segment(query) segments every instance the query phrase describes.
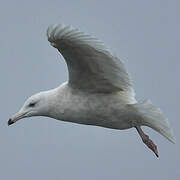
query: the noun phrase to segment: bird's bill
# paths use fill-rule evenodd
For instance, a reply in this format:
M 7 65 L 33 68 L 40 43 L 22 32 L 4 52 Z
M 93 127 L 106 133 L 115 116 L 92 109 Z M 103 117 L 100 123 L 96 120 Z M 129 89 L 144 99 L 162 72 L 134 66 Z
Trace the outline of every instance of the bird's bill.
M 17 121 L 23 118 L 25 118 L 26 113 L 19 113 L 15 114 L 12 118 L 10 118 L 8 122 L 8 126 L 15 123 Z

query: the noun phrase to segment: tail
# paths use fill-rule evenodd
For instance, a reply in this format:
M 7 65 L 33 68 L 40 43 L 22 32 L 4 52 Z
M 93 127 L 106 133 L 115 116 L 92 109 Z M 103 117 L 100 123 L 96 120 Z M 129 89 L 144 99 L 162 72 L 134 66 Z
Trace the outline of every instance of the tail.
M 173 143 L 177 142 L 176 141 L 173 135 L 173 133 L 172 129 L 171 129 L 167 118 L 165 118 L 159 108 L 155 107 L 150 101 L 151 100 L 145 100 L 145 101 L 137 103 L 138 104 L 131 104 L 131 105 L 136 112 L 136 114 L 139 118 L 140 115 L 141 123 L 140 125 L 144 125 L 150 127 L 156 131 L 158 132 L 165 137 L 170 141 Z

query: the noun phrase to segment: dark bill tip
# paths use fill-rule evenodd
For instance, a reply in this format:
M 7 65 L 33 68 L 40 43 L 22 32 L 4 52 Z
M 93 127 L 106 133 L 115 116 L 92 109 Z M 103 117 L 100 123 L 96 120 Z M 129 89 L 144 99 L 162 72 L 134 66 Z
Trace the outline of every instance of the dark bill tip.
M 11 118 L 10 120 L 9 118 L 8 125 L 8 126 L 14 123 Z

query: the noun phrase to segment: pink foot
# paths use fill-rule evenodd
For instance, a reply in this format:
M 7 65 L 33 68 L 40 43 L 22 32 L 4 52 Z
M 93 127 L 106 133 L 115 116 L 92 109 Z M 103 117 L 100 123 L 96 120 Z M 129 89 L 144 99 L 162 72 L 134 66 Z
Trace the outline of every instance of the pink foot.
M 143 138 L 142 139 L 145 144 L 154 152 L 157 157 L 159 157 L 157 147 L 149 137 L 148 135 L 144 134 Z
M 157 147 L 149 137 L 149 136 L 144 133 L 140 127 L 136 127 L 137 130 L 142 139 L 143 142 L 154 152 L 157 157 L 159 157 Z

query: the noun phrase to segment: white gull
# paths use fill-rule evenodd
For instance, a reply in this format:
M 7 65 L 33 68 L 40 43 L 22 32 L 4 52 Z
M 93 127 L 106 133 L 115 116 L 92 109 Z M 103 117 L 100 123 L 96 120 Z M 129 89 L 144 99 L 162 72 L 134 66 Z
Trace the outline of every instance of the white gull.
M 162 114 L 159 108 L 155 107 L 149 100 L 140 102 L 136 101 L 134 92 L 130 78 L 122 62 L 109 51 L 102 42 L 92 36 L 86 34 L 70 26 L 60 25 L 53 25 L 48 27 L 47 34 L 48 40 L 63 56 L 67 64 L 69 75 L 69 81 L 52 90 L 41 92 L 28 98 L 19 112 L 9 119 L 8 126 L 23 118 L 34 116 L 46 116 L 60 120 L 82 124 L 100 126 L 115 129 L 126 129 L 134 127 L 136 128 L 144 143 L 158 156 L 157 146 L 152 141 L 142 130 L 140 126 L 147 126 L 158 132 L 172 142 L 175 143 L 175 139 L 167 119 Z

